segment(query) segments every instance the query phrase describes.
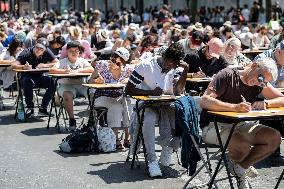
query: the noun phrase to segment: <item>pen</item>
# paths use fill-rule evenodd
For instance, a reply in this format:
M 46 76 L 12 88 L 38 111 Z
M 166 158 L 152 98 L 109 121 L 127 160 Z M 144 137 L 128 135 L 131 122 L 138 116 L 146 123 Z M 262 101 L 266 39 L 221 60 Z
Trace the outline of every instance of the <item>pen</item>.
M 246 100 L 243 95 L 241 95 L 242 101 L 245 102 L 246 102 Z
M 200 72 L 204 73 L 200 67 L 199 68 Z

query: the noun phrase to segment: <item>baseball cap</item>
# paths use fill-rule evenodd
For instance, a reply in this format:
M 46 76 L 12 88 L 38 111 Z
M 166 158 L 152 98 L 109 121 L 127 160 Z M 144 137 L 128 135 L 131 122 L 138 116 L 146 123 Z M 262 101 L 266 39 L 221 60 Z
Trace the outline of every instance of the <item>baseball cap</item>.
M 190 38 L 193 45 L 200 46 L 202 43 L 204 39 L 204 34 L 202 32 L 198 31 L 194 31 L 192 34 L 192 36 Z
M 48 40 L 44 38 L 40 38 L 38 39 L 37 40 L 35 46 L 36 46 L 45 50 L 46 50 L 49 45 Z
M 120 47 L 118 48 L 113 52 L 116 54 L 120 57 L 125 61 L 128 61 L 130 56 L 130 55 L 129 51 L 125 48 L 124 47 Z
M 213 38 L 209 41 L 207 45 L 208 47 L 208 51 L 211 56 L 216 58 L 219 59 L 220 55 L 224 45 L 222 41 L 221 40 L 221 39 L 214 37 L 216 38 Z

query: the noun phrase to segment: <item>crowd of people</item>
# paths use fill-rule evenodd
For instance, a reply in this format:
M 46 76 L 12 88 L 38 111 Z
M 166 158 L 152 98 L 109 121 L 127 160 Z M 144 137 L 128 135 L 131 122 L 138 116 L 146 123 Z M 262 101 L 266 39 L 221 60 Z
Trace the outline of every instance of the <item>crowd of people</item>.
M 234 20 L 217 20 L 224 23 L 219 29 L 199 22 L 191 23 L 189 18 L 185 11 L 181 11 L 177 17 L 170 13 L 169 6 L 163 5 L 160 10 L 155 11 L 155 19 L 151 19 L 150 10 L 146 10 L 141 24 L 135 24 L 135 11 L 131 11 L 132 16 L 123 10 L 119 15 L 110 16 L 103 16 L 99 10 L 90 10 L 85 16 L 74 11 L 66 12 L 59 16 L 55 12 L 35 14 L 31 17 L 2 17 L 0 27 L 0 64 L 11 64 L 11 67 L 1 68 L 0 75 L 5 90 L 11 90 L 15 75 L 14 69 L 21 69 L 25 70 L 47 68 L 51 74 L 90 73 L 90 79 L 60 79 L 57 91 L 59 96 L 63 98 L 63 105 L 67 112 L 69 119 L 69 130 L 73 131 L 78 126 L 74 114 L 74 97 L 87 95 L 87 88 L 83 87 L 82 83 L 121 83 L 126 84 L 125 91 L 117 90 L 91 91 L 101 96 L 95 100 L 95 106 L 102 106 L 108 108 L 107 117 L 108 126 L 112 128 L 116 136 L 116 146 L 118 150 L 124 147 L 129 148 L 131 144 L 129 140 L 130 136 L 128 129 L 131 124 L 129 119 L 132 109 L 130 101 L 122 93 L 132 96 L 138 95 L 157 96 L 164 94 L 180 95 L 194 88 L 185 82 L 187 77 L 197 78 L 212 77 L 212 82 L 207 86 L 203 86 L 206 90 L 200 101 L 202 111 L 200 117 L 200 125 L 202 129 L 204 142 L 218 144 L 217 137 L 212 118 L 207 114 L 207 110 L 247 112 L 253 109 L 263 109 L 284 106 L 284 95 L 275 88 L 284 87 L 284 40 L 284 28 L 279 21 L 277 25 L 270 26 L 265 23 L 254 25 L 244 21 L 236 25 Z M 232 173 L 237 177 L 239 189 L 249 189 L 248 177 L 257 177 L 257 172 L 253 165 L 275 152 L 281 143 L 281 122 L 263 122 L 259 123 L 243 122 L 237 126 L 228 148 Z M 146 108 L 142 132 L 144 137 L 149 164 L 148 169 L 151 177 L 163 176 L 155 152 L 155 123 L 159 120 L 163 120 L 163 124 L 160 128 L 160 132 L 163 143 L 160 164 L 167 166 L 171 164 L 171 155 L 174 149 L 169 144 L 174 137 L 173 133 L 175 116 L 173 104 L 159 105 Z M 36 74 L 24 73 L 21 78 L 25 99 L 27 118 L 33 117 L 35 106 L 33 102 L 33 88 L 38 87 L 46 89 L 39 111 L 43 115 L 49 116 L 48 106 L 53 94 L 50 77 L 43 74 Z M 232 120 L 218 120 L 220 128 L 221 137 L 223 141 L 227 140 Z M 248 14 L 246 5 L 241 12 L 245 21 L 258 22 L 253 16 L 253 7 Z M 209 9 L 202 8 L 198 13 L 205 19 L 218 19 L 217 15 L 212 14 Z M 248 57 L 242 52 L 267 49 L 254 58 Z M 118 137 L 118 129 L 123 126 L 125 133 L 123 145 Z M 233 18 L 235 13 L 228 12 L 228 17 Z M 188 22 L 188 26 L 177 24 Z M 164 111 L 162 115 L 158 114 L 161 109 Z

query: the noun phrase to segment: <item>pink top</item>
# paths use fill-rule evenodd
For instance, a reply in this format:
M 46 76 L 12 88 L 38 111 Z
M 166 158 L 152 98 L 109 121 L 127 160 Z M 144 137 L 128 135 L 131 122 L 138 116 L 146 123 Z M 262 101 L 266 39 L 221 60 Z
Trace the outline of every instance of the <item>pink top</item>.
M 85 59 L 90 59 L 94 58 L 94 55 L 91 49 L 89 42 L 86 40 L 78 40 L 82 46 L 83 46 L 85 50 L 84 51 L 80 56 L 81 57 Z M 60 57 L 60 59 L 66 58 L 67 56 L 67 49 L 66 51 L 67 44 L 63 46 L 62 49 Z

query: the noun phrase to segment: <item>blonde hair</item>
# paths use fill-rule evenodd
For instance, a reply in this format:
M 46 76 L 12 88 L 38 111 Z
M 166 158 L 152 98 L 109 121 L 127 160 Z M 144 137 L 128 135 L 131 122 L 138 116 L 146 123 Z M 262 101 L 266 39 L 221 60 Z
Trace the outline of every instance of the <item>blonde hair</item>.
M 70 38 L 74 39 L 78 39 L 78 40 L 82 38 L 82 29 L 78 26 L 72 26 L 69 28 L 69 32 Z

